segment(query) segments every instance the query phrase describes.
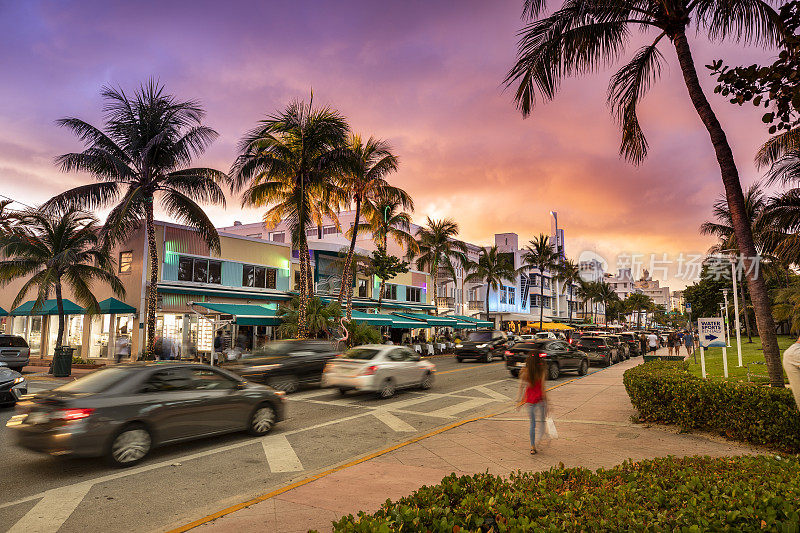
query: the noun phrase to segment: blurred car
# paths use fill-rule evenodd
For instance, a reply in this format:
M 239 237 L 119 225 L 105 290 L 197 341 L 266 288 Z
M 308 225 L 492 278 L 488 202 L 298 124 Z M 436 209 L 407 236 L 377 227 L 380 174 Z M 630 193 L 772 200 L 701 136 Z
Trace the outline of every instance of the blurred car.
M 20 371 L 29 364 L 30 350 L 26 340 L 22 337 L 18 335 L 0 334 L 0 363 L 4 363 L 13 370 Z
M 630 357 L 642 355 L 641 352 L 641 346 L 640 339 L 639 335 L 635 332 L 623 332 L 619 334 L 619 335 L 628 348 L 628 353 Z
M 224 364 L 224 368 L 235 373 L 248 380 L 266 384 L 276 389 L 289 393 L 294 392 L 303 384 L 317 384 L 321 382 L 323 370 L 327 362 L 341 353 L 330 342 L 307 340 L 285 340 L 268 343 L 265 348 L 252 354 L 245 354 L 241 359 Z
M 505 352 L 513 343 L 504 332 L 496 330 L 477 330 L 469 332 L 467 338 L 460 343 L 455 345 L 454 354 L 457 361 L 462 362 L 466 359 L 472 359 L 486 363 L 490 362 L 496 358 L 504 358 Z
M 562 371 L 577 371 L 578 375 L 584 375 L 588 372 L 589 362 L 587 354 L 562 340 L 536 340 L 531 342 L 521 343 L 510 348 L 506 353 L 506 366 L 512 376 L 517 377 L 526 364 L 527 356 L 530 354 L 540 358 L 548 365 L 548 379 L 553 380 L 557 379 Z
M 130 363 L 105 367 L 55 389 L 35 394 L 31 400 L 18 403 L 19 413 L 6 424 L 14 433 L 18 444 L 24 448 L 53 455 L 104 456 L 114 465 L 128 467 L 140 462 L 153 447 L 208 436 L 245 430 L 256 437 L 268 433 L 275 423 L 284 419 L 284 393 L 262 385 L 250 383 L 227 371 L 197 363 L 152 362 L 148 363 Z
M 398 389 L 417 387 L 426 390 L 433 386 L 435 371 L 435 365 L 429 361 L 422 361 L 420 355 L 405 346 L 372 344 L 359 346 L 351 349 L 326 364 L 322 380 L 323 387 L 337 388 L 342 395 L 351 390 L 373 392 L 380 398 L 388 398 L 394 395 Z
M 618 356 L 615 349 L 605 337 L 598 336 L 584 335 L 574 343 L 574 346 L 587 354 L 590 364 L 596 364 L 607 367 L 618 361 Z
M 6 363 L 0 363 L 0 405 L 15 405 L 23 395 L 27 394 L 28 383 L 22 374 L 8 367 Z

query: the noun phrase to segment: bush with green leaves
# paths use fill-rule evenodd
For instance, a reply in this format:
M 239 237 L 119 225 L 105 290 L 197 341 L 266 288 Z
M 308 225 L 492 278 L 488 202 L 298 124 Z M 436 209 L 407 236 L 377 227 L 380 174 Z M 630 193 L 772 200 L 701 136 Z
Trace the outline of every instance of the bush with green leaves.
M 485 473 L 459 477 L 452 473 L 435 486 L 424 486 L 409 496 L 394 502 L 388 500 L 375 514 L 348 515 L 334 522 L 334 531 L 353 533 L 404 531 L 456 532 L 587 531 L 757 531 L 798 531 L 800 520 L 797 503 L 800 499 L 800 464 L 797 459 L 761 456 L 664 458 L 626 463 L 607 470 L 556 467 L 544 472 L 518 472 L 505 478 Z
M 348 332 L 347 346 L 350 347 L 366 344 L 379 344 L 383 342 L 382 336 L 379 330 L 368 324 L 356 321 L 352 321 L 346 324 Z
M 712 431 L 729 438 L 769 447 L 789 453 L 800 453 L 800 413 L 789 390 L 761 386 L 739 382 L 706 380 L 689 373 L 687 362 L 652 361 L 627 370 L 624 375 L 623 381 L 634 408 L 638 410 L 640 419 L 644 421 L 679 425 L 684 430 L 699 429 Z

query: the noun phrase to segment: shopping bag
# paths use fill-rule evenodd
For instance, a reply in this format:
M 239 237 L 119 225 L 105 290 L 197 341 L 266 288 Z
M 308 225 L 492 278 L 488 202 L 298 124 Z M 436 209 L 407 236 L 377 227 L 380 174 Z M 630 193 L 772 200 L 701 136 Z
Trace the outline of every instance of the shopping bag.
M 552 417 L 547 416 L 545 420 L 545 431 L 547 435 L 551 439 L 558 439 L 558 434 Z

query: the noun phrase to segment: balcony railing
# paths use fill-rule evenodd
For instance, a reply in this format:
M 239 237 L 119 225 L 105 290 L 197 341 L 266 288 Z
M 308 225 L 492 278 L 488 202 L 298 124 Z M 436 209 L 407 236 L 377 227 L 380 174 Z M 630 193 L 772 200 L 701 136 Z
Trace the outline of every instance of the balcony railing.
M 440 308 L 454 308 L 455 299 L 452 297 L 448 297 L 436 296 L 436 306 Z
M 468 309 L 471 310 L 484 310 L 485 308 L 485 302 L 480 300 L 470 300 L 468 303 Z

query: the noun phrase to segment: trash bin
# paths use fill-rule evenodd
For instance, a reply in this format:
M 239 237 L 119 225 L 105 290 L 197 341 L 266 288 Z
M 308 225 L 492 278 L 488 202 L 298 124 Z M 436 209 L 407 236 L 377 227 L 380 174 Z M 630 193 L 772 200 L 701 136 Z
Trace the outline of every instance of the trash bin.
M 75 348 L 67 346 L 61 346 L 60 348 L 56 348 L 53 360 L 53 377 L 69 377 L 71 374 L 72 359 Z

